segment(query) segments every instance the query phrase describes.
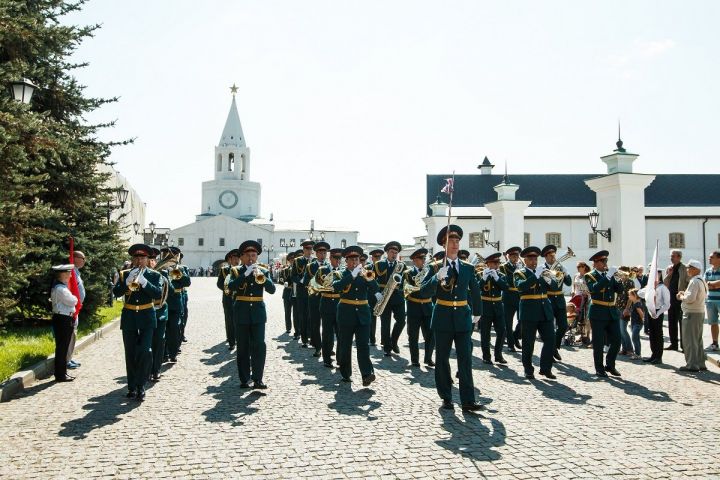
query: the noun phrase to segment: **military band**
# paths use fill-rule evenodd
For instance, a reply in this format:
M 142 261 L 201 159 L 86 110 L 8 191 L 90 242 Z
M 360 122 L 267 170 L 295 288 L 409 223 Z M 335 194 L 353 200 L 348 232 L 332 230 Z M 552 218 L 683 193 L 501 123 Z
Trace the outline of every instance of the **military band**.
M 420 293 L 421 283 L 426 275 L 425 266 L 426 257 L 428 250 L 421 247 L 410 255 L 413 266 L 405 270 L 403 281 L 403 286 L 407 303 L 407 316 L 408 336 L 411 364 L 416 367 L 420 367 L 419 356 L 419 336 L 421 331 L 425 345 L 424 362 L 428 367 L 434 367 L 435 363 L 432 358 L 434 349 L 434 336 L 431 327 L 431 321 L 433 306 L 432 296 L 427 293 Z
M 368 299 L 371 312 L 370 339 L 370 346 L 377 346 L 376 336 L 377 324 L 377 317 L 373 312 L 378 299 L 373 295 Z M 360 258 L 361 264 L 365 265 L 367 269 L 374 270 L 374 265 L 381 260 L 384 253 L 383 249 L 374 249 L 369 252 L 370 257 L 364 254 Z
M 562 361 L 559 351 L 562 341 L 568 329 L 568 323 L 565 296 L 563 290 L 563 285 L 568 286 L 572 286 L 572 278 L 561 264 L 556 264 L 556 257 L 557 247 L 551 244 L 546 246 L 542 249 L 541 254 L 545 260 L 545 265 L 546 270 L 555 271 L 556 275 L 551 275 L 551 281 L 547 292 L 555 321 L 555 351 L 552 353 L 556 361 Z
M 381 343 L 386 356 L 391 356 L 392 352 L 400 354 L 398 341 L 406 322 L 405 302 L 402 293 L 402 275 L 406 266 L 397 258 L 401 248 L 401 244 L 395 240 L 385 244 L 384 250 L 386 257 L 374 263 L 374 270 L 379 288 L 384 291 L 387 285 L 395 278 L 399 279 L 391 290 L 386 292 L 391 297 L 386 301 L 386 305 L 381 314 Z M 379 292 L 375 295 L 377 302 L 381 301 L 383 294 Z M 395 322 L 392 326 L 392 318 Z
M 505 337 L 506 325 L 502 295 L 508 288 L 507 280 L 504 274 L 499 271 L 501 253 L 495 253 L 485 258 L 486 266 L 481 274 L 480 283 L 482 290 L 482 313 L 479 327 L 481 340 L 482 359 L 485 364 L 493 364 L 490 353 L 490 328 L 494 328 L 496 335 L 494 350 L 494 362 L 502 364 L 506 364 L 502 351 Z
M 321 357 L 321 336 L 320 332 L 321 328 L 320 301 L 321 298 L 319 293 L 308 291 L 308 327 L 310 344 L 315 350 L 313 357 Z M 323 241 L 313 244 L 313 250 L 315 253 L 315 257 L 307 263 L 303 279 L 303 283 L 307 288 L 320 269 L 326 265 L 326 258 L 330 245 Z
M 232 310 L 233 298 L 228 285 L 230 279 L 229 274 L 232 268 L 239 266 L 240 256 L 240 250 L 234 249 L 225 254 L 225 259 L 226 265 L 221 266 L 217 281 L 217 286 L 222 292 L 222 302 L 225 324 L 226 340 L 228 344 L 228 349 L 232 351 L 235 347 L 236 340 Z
M 510 352 L 515 352 L 521 349 L 519 340 L 521 336 L 519 319 L 514 329 L 514 319 L 519 310 L 520 294 L 514 282 L 514 273 L 517 268 L 522 268 L 523 264 L 520 260 L 520 254 L 522 250 L 520 247 L 514 246 L 505 251 L 506 262 L 499 267 L 499 272 L 504 275 L 508 286 L 502 293 L 502 301 L 505 319 L 505 330 L 507 341 L 507 345 Z
M 298 326 L 300 332 L 296 332 L 296 339 L 300 338 L 303 348 L 307 348 L 309 341 L 309 297 L 305 275 L 307 267 L 312 259 L 312 252 L 315 241 L 310 240 L 306 240 L 301 243 L 302 251 L 301 255 L 294 259 L 292 273 L 292 280 L 294 284 L 296 297 L 295 306 L 297 310 Z

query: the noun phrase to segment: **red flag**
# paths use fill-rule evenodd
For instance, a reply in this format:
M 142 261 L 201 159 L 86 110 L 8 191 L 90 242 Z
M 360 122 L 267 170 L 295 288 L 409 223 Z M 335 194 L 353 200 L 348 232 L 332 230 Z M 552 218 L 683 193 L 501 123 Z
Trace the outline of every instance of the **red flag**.
M 70 291 L 78 300 L 75 308 L 75 312 L 72 318 L 77 318 L 78 314 L 82 307 L 82 303 L 80 299 L 79 287 L 78 286 L 78 281 L 75 268 L 71 272 L 71 277 L 68 286 Z M 71 237 L 69 237 L 69 247 L 70 251 L 69 258 L 69 263 L 74 265 L 74 239 Z
M 451 195 L 454 191 L 454 176 L 453 174 L 453 178 L 449 178 L 445 179 L 446 181 L 446 185 L 441 189 L 441 193 L 445 193 Z

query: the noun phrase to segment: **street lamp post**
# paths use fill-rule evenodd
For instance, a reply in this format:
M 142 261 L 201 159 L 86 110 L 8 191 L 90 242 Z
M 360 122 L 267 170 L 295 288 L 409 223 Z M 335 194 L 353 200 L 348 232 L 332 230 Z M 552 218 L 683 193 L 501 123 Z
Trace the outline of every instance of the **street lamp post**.
M 135 235 L 137 235 L 139 231 L 140 225 L 138 222 L 134 222 L 133 224 L 133 228 L 135 233 Z
M 609 228 L 605 230 L 598 229 L 599 218 L 599 214 L 597 211 L 593 211 L 588 214 L 588 218 L 591 228 L 593 232 L 599 234 L 608 240 L 608 242 L 611 242 L 611 229 Z
M 34 92 L 38 87 L 34 84 L 27 78 L 23 78 L 23 79 L 16 81 L 11 82 L 11 92 L 13 99 L 17 101 L 25 104 L 29 104 Z
M 121 209 L 124 209 L 125 204 L 127 200 L 129 192 L 130 191 L 122 187 L 121 187 L 117 189 L 116 194 Z
M 152 220 L 149 224 L 150 231 L 151 235 L 151 243 L 154 244 L 155 244 L 155 231 L 156 225 Z
M 499 251 L 500 249 L 500 241 L 498 240 L 494 242 L 489 241 L 490 230 L 486 228 L 482 230 L 483 240 L 484 238 L 484 243 L 491 246 L 497 250 Z

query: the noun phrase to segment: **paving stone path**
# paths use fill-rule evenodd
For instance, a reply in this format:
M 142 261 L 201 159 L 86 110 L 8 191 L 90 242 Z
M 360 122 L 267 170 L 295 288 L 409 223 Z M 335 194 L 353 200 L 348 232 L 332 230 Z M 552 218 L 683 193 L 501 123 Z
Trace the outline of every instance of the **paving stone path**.
M 285 334 L 280 291 L 268 301 L 269 317 L 267 332 L 268 354 L 265 380 L 270 387 L 265 394 L 239 390 L 234 354 L 226 351 L 220 296 L 213 279 L 194 279 L 190 292 L 189 339 L 176 365 L 166 367 L 160 382 L 150 388 L 143 404 L 125 398 L 122 340 L 118 331 L 82 352 L 76 382 L 60 384 L 42 380 L 11 402 L 0 404 L 0 478 L 276 478 L 350 478 L 373 477 L 402 478 L 656 478 L 719 477 L 718 441 L 720 432 L 720 370 L 714 367 L 700 375 L 681 375 L 673 368 L 682 364 L 682 354 L 670 351 L 660 367 L 620 360 L 621 379 L 597 380 L 593 378 L 591 350 L 563 350 L 564 362 L 557 366 L 558 381 L 525 381 L 518 355 L 507 355 L 510 364 L 505 368 L 482 366 L 476 337 L 474 378 L 480 401 L 489 406 L 482 416 L 440 410 L 432 370 L 409 368 L 406 338 L 401 339 L 401 356 L 385 360 L 380 349 L 371 350 L 378 380 L 370 389 L 362 389 L 356 365 L 353 384 L 338 383 L 339 375 L 325 367 Z

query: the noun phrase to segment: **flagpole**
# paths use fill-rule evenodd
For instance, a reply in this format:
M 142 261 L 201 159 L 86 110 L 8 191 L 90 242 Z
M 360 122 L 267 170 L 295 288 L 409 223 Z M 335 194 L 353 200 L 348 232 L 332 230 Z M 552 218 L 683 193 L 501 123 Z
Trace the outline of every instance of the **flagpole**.
M 445 254 L 443 262 L 443 266 L 447 266 L 447 246 L 449 239 L 449 227 L 451 219 L 452 204 L 453 200 L 454 188 L 454 182 L 455 172 L 453 169 L 451 186 L 449 196 L 449 201 L 448 218 L 446 228 L 446 236 L 445 240 L 444 245 Z

